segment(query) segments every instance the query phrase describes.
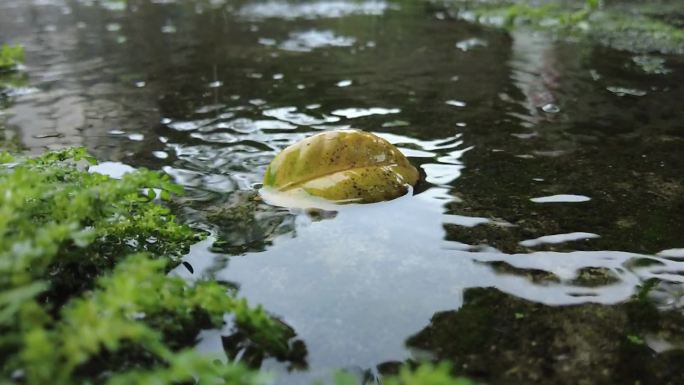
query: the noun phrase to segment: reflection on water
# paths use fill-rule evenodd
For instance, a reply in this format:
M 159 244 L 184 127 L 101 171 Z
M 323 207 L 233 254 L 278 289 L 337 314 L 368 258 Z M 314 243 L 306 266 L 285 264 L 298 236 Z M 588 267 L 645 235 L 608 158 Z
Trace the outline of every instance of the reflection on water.
M 188 223 L 211 232 L 213 237 L 194 246 L 178 273 L 192 280 L 203 275 L 234 282 L 250 301 L 260 303 L 294 329 L 307 348 L 309 372 L 282 373 L 282 382 L 297 383 L 344 366 L 362 372 L 409 358 L 433 357 L 452 360 L 470 375 L 498 382 L 566 378 L 561 364 L 550 371 L 531 364 L 548 355 L 596 355 L 605 340 L 625 341 L 615 333 L 626 324 L 628 305 L 611 306 L 643 295 L 664 312 L 682 307 L 684 206 L 681 108 L 684 61 L 681 57 L 636 56 L 585 44 L 554 41 L 545 36 L 521 32 L 509 34 L 450 19 L 435 5 L 416 2 L 350 1 L 163 1 L 100 2 L 55 0 L 36 2 L 13 0 L 0 2 L 0 38 L 27 46 L 28 92 L 12 92 L 13 105 L 0 120 L 31 151 L 82 144 L 104 162 L 97 171 L 119 173 L 142 166 L 164 171 L 189 191 L 173 205 Z M 413 195 L 380 204 L 345 206 L 333 211 L 288 209 L 268 205 L 255 193 L 268 163 L 282 149 L 318 131 L 348 128 L 371 131 L 396 145 L 424 174 Z M 496 335 L 476 328 L 478 319 L 490 319 L 489 328 L 502 328 L 511 316 L 528 336 L 539 335 L 541 345 L 555 332 L 556 350 L 525 350 L 515 329 Z M 671 316 L 664 316 L 645 337 L 654 352 L 681 351 L 681 333 L 667 333 Z M 216 352 L 237 341 L 220 330 L 201 334 L 200 349 Z M 584 328 L 607 337 L 585 345 L 573 344 L 573 329 Z M 505 349 L 494 355 L 501 366 L 481 366 L 495 336 Z M 616 322 L 594 326 L 587 312 L 600 312 Z M 628 361 L 614 359 L 607 367 L 627 373 Z M 577 373 L 600 373 L 600 367 L 569 365 Z M 615 347 L 603 352 L 605 357 L 619 357 L 625 349 Z M 666 368 L 680 358 L 675 355 L 655 361 Z M 448 340 L 485 333 L 460 345 Z M 262 365 L 280 372 L 285 368 L 269 359 Z M 551 325 L 568 315 L 562 334 Z M 523 377 L 505 377 L 515 363 Z M 642 378 L 637 374 L 620 377 L 633 382 Z M 676 383 L 666 372 L 659 378 Z

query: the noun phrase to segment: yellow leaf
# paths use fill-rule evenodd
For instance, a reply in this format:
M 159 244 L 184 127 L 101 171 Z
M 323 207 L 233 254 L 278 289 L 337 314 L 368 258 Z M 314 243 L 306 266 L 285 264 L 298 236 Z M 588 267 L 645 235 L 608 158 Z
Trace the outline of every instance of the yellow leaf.
M 382 138 L 369 133 L 353 130 L 322 132 L 288 147 L 275 157 L 267 169 L 264 179 L 264 187 L 279 194 L 298 195 L 304 193 L 338 203 L 369 203 L 393 199 L 405 194 L 409 185 L 413 185 L 417 182 L 419 175 L 417 170 L 397 148 Z

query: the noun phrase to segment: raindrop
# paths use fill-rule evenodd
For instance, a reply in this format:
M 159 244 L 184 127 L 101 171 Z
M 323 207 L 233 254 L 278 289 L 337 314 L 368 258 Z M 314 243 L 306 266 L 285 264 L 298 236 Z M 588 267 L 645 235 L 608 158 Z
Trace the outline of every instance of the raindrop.
M 217 88 L 222 86 L 224 82 L 216 80 L 208 84 L 209 88 Z
M 146 86 L 146 82 L 142 81 L 139 81 L 135 83 L 135 86 L 138 88 L 142 88 Z
M 144 135 L 143 134 L 139 134 L 135 133 L 137 134 L 132 134 L 128 136 L 128 140 L 129 139 L 133 141 L 141 141 L 144 139 Z
M 106 25 L 106 30 L 110 32 L 117 32 L 121 29 L 121 25 L 117 23 L 110 23 Z
M 335 84 L 339 87 L 347 87 L 353 84 L 351 80 L 342 80 Z

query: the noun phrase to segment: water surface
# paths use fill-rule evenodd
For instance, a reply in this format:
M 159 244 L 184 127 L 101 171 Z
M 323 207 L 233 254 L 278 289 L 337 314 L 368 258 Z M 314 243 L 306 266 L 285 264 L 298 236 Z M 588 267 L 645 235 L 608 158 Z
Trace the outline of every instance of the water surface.
M 83 144 L 101 160 L 164 171 L 189 192 L 173 204 L 184 220 L 213 234 L 186 257 L 194 272 L 180 266 L 177 272 L 191 279 L 203 276 L 233 282 L 251 302 L 260 304 L 291 327 L 307 348 L 306 370 L 288 370 L 288 365 L 268 358 L 261 365 L 278 373 L 279 383 L 302 383 L 344 367 L 370 379 L 408 359 L 445 359 L 453 362 L 457 372 L 496 384 L 539 383 L 677 383 L 683 379 L 676 368 L 684 363 L 681 321 L 684 233 L 684 136 L 682 104 L 684 97 L 684 59 L 679 56 L 633 54 L 583 42 L 559 41 L 540 33 L 499 31 L 450 18 L 440 5 L 405 1 L 159 1 L 11 0 L 0 3 L 0 39 L 26 45 L 26 83 L 12 89 L 11 106 L 0 115 L 5 137 L 32 152 Z M 378 204 L 347 206 L 336 211 L 292 210 L 266 205 L 254 191 L 271 159 L 283 148 L 314 133 L 349 128 L 373 132 L 396 144 L 425 175 L 412 196 Z M 224 356 L 226 330 L 202 332 L 197 348 Z M 639 62 L 658 60 L 668 71 L 646 72 Z M 635 294 L 644 293 L 647 303 L 634 306 Z M 661 309 L 647 317 L 636 309 Z

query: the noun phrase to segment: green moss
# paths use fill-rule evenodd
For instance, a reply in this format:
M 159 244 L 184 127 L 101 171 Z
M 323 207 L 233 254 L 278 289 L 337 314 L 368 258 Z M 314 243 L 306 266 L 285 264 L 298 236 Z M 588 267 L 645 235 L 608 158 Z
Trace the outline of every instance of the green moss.
M 19 63 L 23 62 L 24 58 L 24 50 L 22 46 L 15 46 L 4 44 L 0 47 L 0 72 L 10 71 L 14 70 Z
M 612 3 L 608 6 L 601 6 L 601 1 L 589 0 L 578 6 L 563 5 L 559 2 L 549 2 L 542 5 L 508 1 L 488 2 L 457 1 L 452 2 L 459 8 L 459 17 L 484 24 L 511 29 L 516 28 L 529 28 L 549 31 L 565 36 L 583 37 L 615 48 L 636 52 L 684 53 L 684 31 L 678 26 L 665 21 L 665 18 L 653 13 L 649 4 L 633 4 L 627 7 Z
M 81 148 L 46 154 L 36 159 L 22 160 L 3 152 L 0 173 L 0 267 L 0 354 L 7 358 L 0 369 L 0 379 L 7 383 L 43 384 L 110 383 L 182 383 L 195 379 L 207 383 L 223 379 L 230 383 L 262 383 L 261 377 L 238 365 L 216 365 L 196 352 L 182 349 L 192 342 L 200 328 L 223 326 L 224 314 L 232 314 L 237 324 L 265 351 L 277 353 L 287 349 L 282 327 L 259 308 L 250 308 L 244 300 L 235 299 L 234 292 L 215 282 L 202 281 L 192 284 L 167 274 L 168 269 L 178 263 L 181 255 L 199 237 L 192 230 L 177 223 L 167 208 L 157 203 L 155 194 L 143 193 L 147 189 L 159 189 L 162 199 L 183 192 L 165 176 L 144 170 L 129 174 L 118 180 L 84 170 L 84 162 L 95 162 Z

